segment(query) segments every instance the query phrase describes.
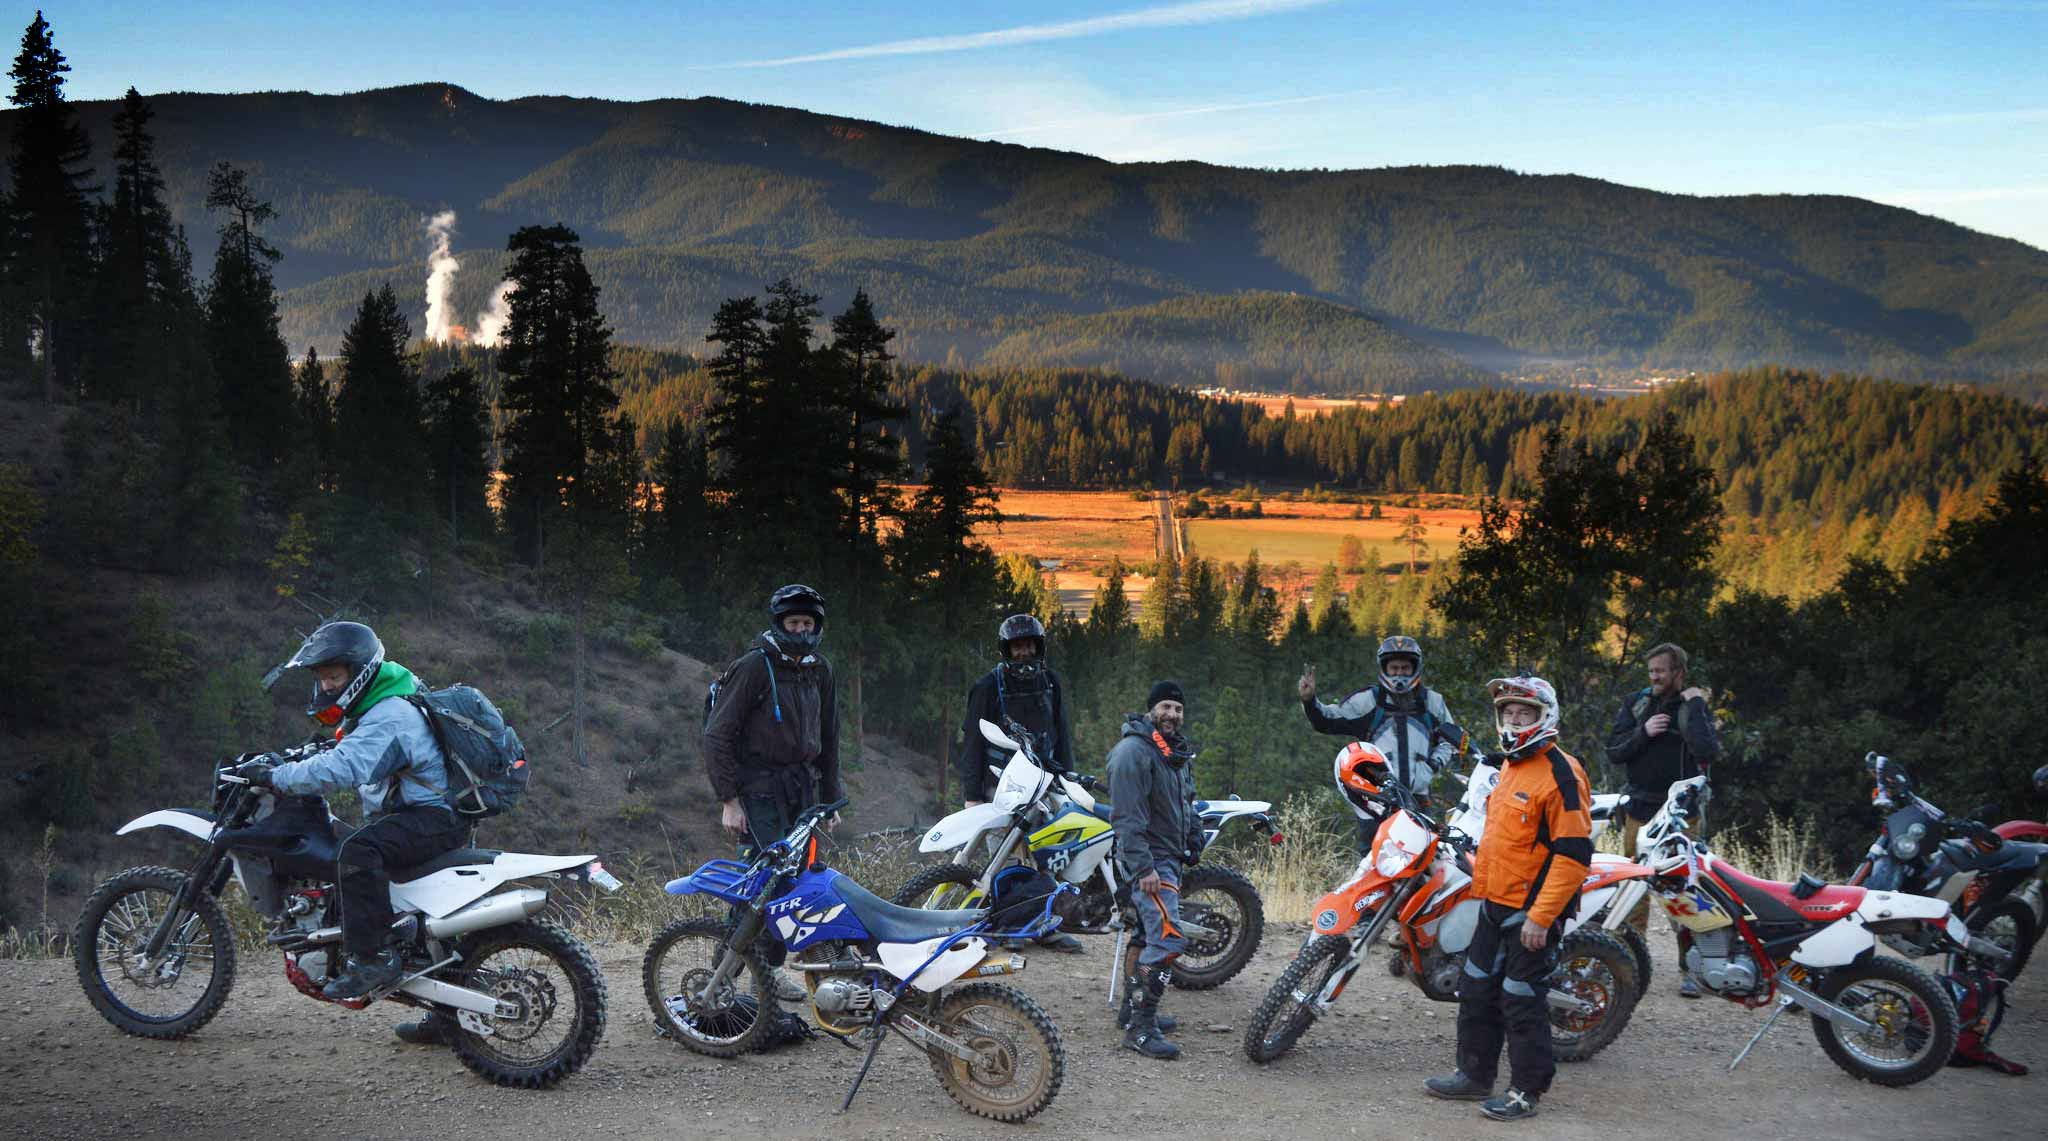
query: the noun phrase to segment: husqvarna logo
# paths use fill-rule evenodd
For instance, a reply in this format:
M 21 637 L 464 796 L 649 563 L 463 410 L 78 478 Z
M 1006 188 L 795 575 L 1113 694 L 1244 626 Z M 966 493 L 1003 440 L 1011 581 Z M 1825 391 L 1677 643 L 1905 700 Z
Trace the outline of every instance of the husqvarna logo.
M 936 828 L 927 834 L 926 843 L 936 843 L 941 839 L 942 833 L 941 829 Z

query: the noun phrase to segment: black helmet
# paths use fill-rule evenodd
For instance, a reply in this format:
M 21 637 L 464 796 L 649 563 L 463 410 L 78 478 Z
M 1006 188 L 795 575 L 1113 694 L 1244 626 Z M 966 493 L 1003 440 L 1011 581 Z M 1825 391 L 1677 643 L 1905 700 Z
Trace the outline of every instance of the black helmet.
M 277 672 L 294 668 L 312 668 L 330 665 L 346 665 L 352 670 L 349 682 L 338 694 L 330 696 L 323 691 L 316 678 L 313 684 L 311 701 L 306 713 L 328 725 L 338 724 L 366 692 L 385 660 L 385 648 L 371 627 L 357 622 L 337 621 L 323 624 L 308 637 L 299 649 Z
M 799 657 L 814 651 L 820 642 L 825 624 L 825 606 L 821 593 L 806 585 L 790 584 L 777 589 L 771 596 L 768 606 L 771 622 L 769 636 L 784 653 Z M 793 614 L 806 614 L 814 620 L 814 629 L 807 635 L 790 634 L 782 628 L 783 618 Z
M 1009 657 L 1009 643 L 1021 639 L 1030 639 L 1035 642 L 1039 660 L 1044 660 L 1046 649 L 1046 631 L 1044 625 L 1033 614 L 1021 613 L 1006 618 L 999 627 L 998 645 L 999 653 L 1006 662 Z
M 1421 684 L 1424 661 L 1422 650 L 1415 638 L 1400 635 L 1388 636 L 1380 645 L 1377 654 L 1379 669 L 1379 683 L 1388 692 L 1394 694 L 1405 694 Z M 1405 677 L 1390 677 L 1385 670 L 1389 658 L 1404 657 L 1412 658 L 1414 666 L 1412 675 Z

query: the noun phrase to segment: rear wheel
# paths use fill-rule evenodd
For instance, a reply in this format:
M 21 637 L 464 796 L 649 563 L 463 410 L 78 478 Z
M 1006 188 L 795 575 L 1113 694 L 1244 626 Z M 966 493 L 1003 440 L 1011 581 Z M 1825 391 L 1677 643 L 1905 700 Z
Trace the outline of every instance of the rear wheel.
M 1198 938 L 1189 936 L 1187 946 L 1173 964 L 1172 984 L 1180 989 L 1202 990 L 1215 988 L 1236 975 L 1247 965 L 1257 949 L 1263 934 L 1263 903 L 1255 887 L 1242 874 L 1230 869 L 1200 865 L 1186 872 L 1181 889 L 1181 912 L 1183 921 L 1199 924 L 1212 933 Z
M 977 1115 L 1003 1122 L 1019 1122 L 1039 1113 L 1055 1099 L 1064 1079 L 1064 1046 L 1058 1029 L 1040 1007 L 1024 994 L 1001 984 L 979 983 L 949 991 L 936 1002 L 936 1028 L 978 1055 L 972 1063 L 936 1047 L 926 1047 L 930 1062 L 942 1086 L 961 1107 Z
M 1982 908 L 1966 921 L 1972 932 L 2005 950 L 2012 958 L 2002 963 L 1985 962 L 1998 976 L 2009 981 L 2017 977 L 2028 961 L 2039 933 L 2033 911 L 2022 899 L 2008 897 L 1987 908 Z
M 1582 927 L 1563 938 L 1559 954 L 1559 966 L 1548 982 L 1551 989 L 1591 1006 L 1588 1010 L 1553 1008 L 1548 1011 L 1554 1056 L 1560 1062 L 1588 1060 L 1617 1038 L 1630 1019 L 1641 992 L 1635 978 L 1635 957 L 1623 940 L 1603 928 Z
M 891 903 L 924 909 L 949 910 L 983 906 L 983 895 L 975 885 L 981 874 L 976 869 L 956 864 L 940 864 L 926 869 L 911 879 L 891 897 Z
M 1314 1002 L 1334 974 L 1342 967 L 1351 952 L 1351 940 L 1343 936 L 1331 935 L 1316 937 L 1306 944 L 1277 979 L 1253 1015 L 1243 1041 L 1246 1054 L 1254 1062 L 1269 1063 L 1288 1051 L 1318 1017 Z
M 1852 1076 L 1878 1084 L 1897 1087 L 1914 1084 L 1941 1070 L 1955 1051 L 1958 1014 L 1948 990 L 1927 973 L 1899 959 L 1873 955 L 1857 965 L 1830 971 L 1817 989 L 1819 995 L 1876 1025 L 1865 1033 L 1839 1027 L 1819 1015 L 1812 1016 L 1815 1035 L 1830 1058 Z
M 511 1016 L 491 1018 L 487 1034 L 471 1032 L 457 1019 L 452 1044 L 466 1068 L 500 1085 L 532 1089 L 549 1088 L 582 1067 L 596 1047 L 606 1024 L 606 988 L 604 978 L 586 944 L 553 921 L 529 918 L 519 923 L 484 930 L 463 942 L 459 984 L 488 994 L 517 1011 Z
M 714 1057 L 734 1057 L 760 1045 L 771 1028 L 776 1007 L 770 970 L 755 946 L 740 953 L 736 971 L 726 983 L 709 986 L 728 950 L 733 928 L 719 919 L 690 918 L 673 921 L 657 934 L 643 957 L 643 990 L 661 1033 L 695 1052 Z
M 166 866 L 130 868 L 104 881 L 89 898 L 72 934 L 73 956 L 78 980 L 95 1009 L 113 1026 L 131 1035 L 162 1039 L 179 1038 L 199 1030 L 217 1014 L 230 992 L 235 972 L 235 945 L 228 919 L 216 898 L 202 893 L 187 904 L 159 958 L 148 960 L 143 952 L 188 878 L 186 874 Z

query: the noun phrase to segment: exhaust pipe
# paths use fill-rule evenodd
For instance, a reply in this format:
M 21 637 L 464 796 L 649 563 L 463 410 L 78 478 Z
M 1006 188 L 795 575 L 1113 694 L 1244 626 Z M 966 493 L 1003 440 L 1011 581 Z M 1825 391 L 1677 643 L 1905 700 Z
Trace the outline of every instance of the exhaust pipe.
M 518 921 L 539 911 L 545 906 L 548 897 L 546 891 L 536 888 L 525 888 L 488 896 L 446 916 L 426 919 L 426 933 L 433 938 L 447 938 Z

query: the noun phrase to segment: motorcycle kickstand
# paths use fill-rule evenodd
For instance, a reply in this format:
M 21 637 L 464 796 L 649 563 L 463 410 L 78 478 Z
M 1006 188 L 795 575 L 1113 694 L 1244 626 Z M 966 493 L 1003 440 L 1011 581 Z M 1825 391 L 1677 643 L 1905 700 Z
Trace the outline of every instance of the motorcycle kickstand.
M 1729 1064 L 1727 1072 L 1733 1072 L 1761 1039 L 1773 1026 L 1780 1016 L 1796 1004 L 1790 996 L 1781 996 L 1776 1006 L 1765 1022 Z
M 1119 1005 L 1118 987 L 1122 981 L 1123 966 L 1129 935 L 1128 929 L 1118 926 L 1110 973 L 1107 1005 L 1113 1009 Z
M 880 1046 L 888 1036 L 878 1020 L 870 1031 L 873 1035 L 873 1041 L 851 1086 L 839 1112 L 843 1114 L 848 1111 L 871 1066 Z

